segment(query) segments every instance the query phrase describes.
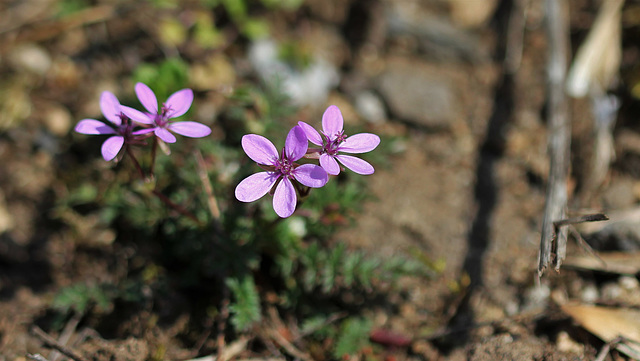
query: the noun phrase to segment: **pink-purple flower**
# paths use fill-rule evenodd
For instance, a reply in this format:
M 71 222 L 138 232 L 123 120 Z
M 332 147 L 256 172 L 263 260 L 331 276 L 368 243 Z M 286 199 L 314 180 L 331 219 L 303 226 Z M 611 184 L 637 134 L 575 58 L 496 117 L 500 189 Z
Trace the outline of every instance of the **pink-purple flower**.
M 288 133 L 283 150 L 280 154 L 271 141 L 260 135 L 250 134 L 243 136 L 241 143 L 246 155 L 264 168 L 267 171 L 254 174 L 246 178 L 238 184 L 235 190 L 235 197 L 242 202 L 251 202 L 259 199 L 269 192 L 278 181 L 273 197 L 273 207 L 278 216 L 285 218 L 290 216 L 295 210 L 297 202 L 296 190 L 292 181 L 296 181 L 308 187 L 317 188 L 324 186 L 328 180 L 328 175 L 322 167 L 311 164 L 301 164 L 294 163 L 306 154 L 308 147 L 308 142 L 306 134 L 300 126 L 296 126 Z
M 131 141 L 133 132 L 132 132 L 134 125 L 122 111 L 122 107 L 117 98 L 114 94 L 108 91 L 104 91 L 101 96 L 100 101 L 100 107 L 103 114 L 114 126 L 110 126 L 100 121 L 93 119 L 83 119 L 76 125 L 75 131 L 79 133 L 95 135 L 114 134 L 103 142 L 101 149 L 102 156 L 107 162 L 115 158 L 125 143 Z
M 338 162 L 358 174 L 367 175 L 375 173 L 372 165 L 362 159 L 349 155 L 339 154 L 339 152 L 348 153 L 365 153 L 373 150 L 380 144 L 380 139 L 377 135 L 369 133 L 361 133 L 349 136 L 344 133 L 343 126 L 344 122 L 342 114 L 337 106 L 331 105 L 325 111 L 322 118 L 322 126 L 323 130 L 322 134 L 305 122 L 298 122 L 299 126 L 303 129 L 309 141 L 314 144 L 322 148 L 317 151 L 320 155 L 319 160 L 321 166 L 328 174 L 337 175 L 340 173 L 340 166 Z
M 198 122 L 188 121 L 170 122 L 171 119 L 184 115 L 190 107 L 193 101 L 194 96 L 192 90 L 187 88 L 178 91 L 172 94 L 160 108 L 158 106 L 158 101 L 153 91 L 146 85 L 142 83 L 137 83 L 135 87 L 135 92 L 139 100 L 147 111 L 146 113 L 137 110 L 129 107 L 123 106 L 123 112 L 130 118 L 139 123 L 151 125 L 151 127 L 142 131 L 145 133 L 154 132 L 155 135 L 166 143 L 172 143 L 176 142 L 176 138 L 171 132 L 185 136 L 195 138 L 204 137 L 211 134 L 211 129 L 207 126 Z

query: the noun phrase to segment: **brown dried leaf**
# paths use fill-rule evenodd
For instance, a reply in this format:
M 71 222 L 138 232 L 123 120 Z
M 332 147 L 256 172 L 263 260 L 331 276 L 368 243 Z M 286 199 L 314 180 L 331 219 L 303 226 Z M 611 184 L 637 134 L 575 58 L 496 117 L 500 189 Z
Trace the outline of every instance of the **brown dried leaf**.
M 622 308 L 614 308 L 597 306 L 580 304 L 565 304 L 561 306 L 562 310 L 570 316 L 584 328 L 601 339 L 606 342 L 610 342 L 621 336 L 630 341 L 623 341 L 615 347 L 620 351 L 631 357 L 638 357 L 640 353 L 640 321 L 640 311 L 632 309 Z

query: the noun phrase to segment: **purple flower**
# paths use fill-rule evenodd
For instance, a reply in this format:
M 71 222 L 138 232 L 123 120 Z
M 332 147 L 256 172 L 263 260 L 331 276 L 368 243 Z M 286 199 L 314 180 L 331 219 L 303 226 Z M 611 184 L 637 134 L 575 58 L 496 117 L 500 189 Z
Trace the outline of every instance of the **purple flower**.
M 109 161 L 115 158 L 123 146 L 125 142 L 129 142 L 132 138 L 132 130 L 134 126 L 126 115 L 122 112 L 122 108 L 116 96 L 110 92 L 104 91 L 101 96 L 100 101 L 100 107 L 103 114 L 115 127 L 110 126 L 100 121 L 93 119 L 82 119 L 75 127 L 76 132 L 84 134 L 95 134 L 99 135 L 106 134 L 115 134 L 104 141 L 101 150 L 102 155 L 105 160 Z
M 322 147 L 319 151 L 320 157 L 319 161 L 321 166 L 328 174 L 337 175 L 340 173 L 340 165 L 336 162 L 339 161 L 343 165 L 358 174 L 367 175 L 375 173 L 372 165 L 361 159 L 353 156 L 338 154 L 339 152 L 350 153 L 365 153 L 373 150 L 380 144 L 380 139 L 376 134 L 364 133 L 356 134 L 348 137 L 344 134 L 343 127 L 343 117 L 338 107 L 334 105 L 330 105 L 323 114 L 322 123 L 323 130 L 322 135 L 312 127 L 304 122 L 298 122 L 299 126 L 303 129 L 309 141 L 314 144 Z
M 296 126 L 290 130 L 286 139 L 285 146 L 280 155 L 272 142 L 260 135 L 250 134 L 243 136 L 241 144 L 246 154 L 253 160 L 264 167 L 267 171 L 254 174 L 246 178 L 238 184 L 235 190 L 235 197 L 242 202 L 251 202 L 260 198 L 270 191 L 275 184 L 280 180 L 275 190 L 273 201 L 273 207 L 278 216 L 285 218 L 290 216 L 295 210 L 297 201 L 296 192 L 291 180 L 296 180 L 307 187 L 318 188 L 324 186 L 328 180 L 328 175 L 320 166 L 309 164 L 300 165 L 295 162 L 304 156 L 308 148 L 307 138 L 302 128 Z
M 135 87 L 135 91 L 139 100 L 147 111 L 147 114 L 129 107 L 123 106 L 123 112 L 133 120 L 140 123 L 152 125 L 152 127 L 144 130 L 142 133 L 148 133 L 153 131 L 157 137 L 167 143 L 172 143 L 176 142 L 176 138 L 170 131 L 184 136 L 196 138 L 208 136 L 212 130 L 207 126 L 198 122 L 190 121 L 170 122 L 170 119 L 176 118 L 186 113 L 190 107 L 192 103 L 194 95 L 192 90 L 187 88 L 177 91 L 170 96 L 160 109 L 158 107 L 158 101 L 153 91 L 146 85 L 142 83 L 137 83 Z

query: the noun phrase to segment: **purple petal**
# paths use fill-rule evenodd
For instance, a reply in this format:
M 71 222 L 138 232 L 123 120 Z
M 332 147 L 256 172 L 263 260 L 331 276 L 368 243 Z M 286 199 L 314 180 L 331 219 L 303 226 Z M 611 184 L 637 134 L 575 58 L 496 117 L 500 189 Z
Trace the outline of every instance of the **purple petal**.
M 274 195 L 273 202 L 273 207 L 277 215 L 283 218 L 289 217 L 295 210 L 296 205 L 297 201 L 296 194 L 295 190 L 291 182 L 288 178 L 283 178 L 276 188 Z
M 238 200 L 244 202 L 252 202 L 264 196 L 273 186 L 279 177 L 280 173 L 270 172 L 261 172 L 252 175 L 246 178 L 238 184 L 235 190 L 235 195 Z
M 120 136 L 114 136 L 105 140 L 102 145 L 101 152 L 103 157 L 107 162 L 115 158 L 124 144 L 124 137 Z
M 158 102 L 156 97 L 154 93 L 148 86 L 143 83 L 137 83 L 135 87 L 135 92 L 139 100 L 148 112 L 154 114 L 158 114 Z
M 338 161 L 351 170 L 356 173 L 363 175 L 369 175 L 374 173 L 374 169 L 372 165 L 365 161 L 359 158 L 353 156 L 343 155 L 337 155 L 336 157 Z
M 172 131 L 181 135 L 194 138 L 198 138 L 207 136 L 211 133 L 211 129 L 207 126 L 203 124 L 197 122 L 191 121 L 185 121 L 172 123 L 167 127 Z
M 173 118 L 178 117 L 186 113 L 189 109 L 193 101 L 194 96 L 192 90 L 187 88 L 178 91 L 174 93 L 170 96 L 165 104 L 171 111 L 167 114 L 168 118 Z
M 345 141 L 339 145 L 338 150 L 343 152 L 350 153 L 363 153 L 371 151 L 375 149 L 380 143 L 380 139 L 378 135 L 367 133 L 362 133 L 347 137 Z
M 116 96 L 112 93 L 108 91 L 104 91 L 101 95 L 100 102 L 100 107 L 103 114 L 108 120 L 117 125 L 121 125 L 121 120 L 120 116 L 121 110 L 121 106 Z
M 343 117 L 338 107 L 334 105 L 330 105 L 326 110 L 323 115 L 322 120 L 322 124 L 324 133 L 332 140 L 336 139 L 336 135 L 343 131 Z
M 305 164 L 296 168 L 293 172 L 295 179 L 299 181 L 303 185 L 314 188 L 318 188 L 323 186 L 327 183 L 328 179 L 328 175 L 326 171 L 321 167 L 313 164 Z
M 336 160 L 335 161 L 334 156 L 333 156 L 326 154 L 322 154 L 319 161 L 322 168 L 329 174 L 334 175 L 338 175 L 340 172 L 340 167 Z
M 304 131 L 307 137 L 310 142 L 316 145 L 321 146 L 323 145 L 323 140 L 319 132 L 311 126 L 305 122 L 299 121 L 298 124 Z
M 154 131 L 155 135 L 162 140 L 167 143 L 175 143 L 176 139 L 174 135 L 170 133 L 167 129 L 161 128 L 155 128 Z
M 78 133 L 94 135 L 99 134 L 114 134 L 117 132 L 113 128 L 100 121 L 93 119 L 83 119 L 76 125 L 75 130 Z
M 132 132 L 133 135 L 137 135 L 146 134 L 151 132 L 155 132 L 156 128 L 154 127 L 152 128 L 145 128 Z
M 279 158 L 279 155 L 277 150 L 271 141 L 262 136 L 254 134 L 243 135 L 241 143 L 246 155 L 258 164 L 269 165 L 274 165 Z
M 290 131 L 287 136 L 285 143 L 285 154 L 288 159 L 292 161 L 295 161 L 301 158 L 306 154 L 308 147 L 308 140 L 306 135 L 303 129 L 299 126 L 294 126 Z
M 134 121 L 138 123 L 147 124 L 153 124 L 155 119 L 155 115 L 144 113 L 136 109 L 123 105 L 120 110 L 128 117 Z

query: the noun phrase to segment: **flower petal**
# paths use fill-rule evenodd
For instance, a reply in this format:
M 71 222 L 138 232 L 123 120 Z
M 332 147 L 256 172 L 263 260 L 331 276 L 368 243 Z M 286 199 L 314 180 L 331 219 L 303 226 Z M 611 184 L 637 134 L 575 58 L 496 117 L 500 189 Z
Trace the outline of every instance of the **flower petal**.
M 235 195 L 238 200 L 244 202 L 252 202 L 264 196 L 273 186 L 279 177 L 280 173 L 270 172 L 261 172 L 252 175 L 246 178 L 238 184 L 235 190 Z
M 319 132 L 311 126 L 305 122 L 299 121 L 298 124 L 303 130 L 305 133 L 309 141 L 314 144 L 320 146 L 322 146 L 323 142 L 323 140 Z
M 167 129 L 161 128 L 155 128 L 154 131 L 155 135 L 162 140 L 167 143 L 175 143 L 176 139 L 174 135 L 170 133 Z
M 335 161 L 334 156 L 333 156 L 326 154 L 321 154 L 319 162 L 322 168 L 329 174 L 334 175 L 338 175 L 340 172 L 340 167 L 336 160 Z
M 326 171 L 321 167 L 313 164 L 305 164 L 296 168 L 293 172 L 294 178 L 302 184 L 306 186 L 314 188 L 318 188 L 323 186 L 327 183 L 328 179 L 328 175 Z
M 165 104 L 170 110 L 167 115 L 168 118 L 173 118 L 178 117 L 186 113 L 189 109 L 193 101 L 194 95 L 191 89 L 186 88 L 178 91 L 172 94 L 168 99 Z
M 328 136 L 330 140 L 336 139 L 336 135 L 343 131 L 343 117 L 338 107 L 334 105 L 330 105 L 325 111 L 322 118 L 322 122 L 323 130 L 326 136 Z
M 343 155 L 337 155 L 336 157 L 338 161 L 351 170 L 356 173 L 363 175 L 369 175 L 374 173 L 374 169 L 372 165 L 365 161 L 359 158 L 353 156 Z
M 100 107 L 103 114 L 109 121 L 117 125 L 121 125 L 121 120 L 120 116 L 121 110 L 121 106 L 116 96 L 112 93 L 108 91 L 104 91 L 101 95 L 100 102 Z
M 338 151 L 349 153 L 363 153 L 371 151 L 375 149 L 380 143 L 380 139 L 377 135 L 369 133 L 360 133 L 347 137 L 345 141 L 340 144 L 338 148 Z
M 154 124 L 155 115 L 142 112 L 136 109 L 126 106 L 122 105 L 121 110 L 124 114 L 132 120 L 138 123 L 145 124 Z
M 154 132 L 156 128 L 155 127 L 153 128 L 145 128 L 132 132 L 133 135 L 137 135 L 146 134 L 152 132 Z
M 289 217 L 295 210 L 297 201 L 296 194 L 295 190 L 291 182 L 288 178 L 283 178 L 276 188 L 274 195 L 273 202 L 273 207 L 277 215 L 283 218 Z
M 308 140 L 306 135 L 303 129 L 299 126 L 294 126 L 289 132 L 286 139 L 285 144 L 285 154 L 288 159 L 292 161 L 295 161 L 301 158 L 306 154 L 308 147 Z
M 104 141 L 101 148 L 101 152 L 103 157 L 107 162 L 115 158 L 124 144 L 124 137 L 120 136 L 112 136 Z
M 158 102 L 156 97 L 154 93 L 146 84 L 142 83 L 137 83 L 135 86 L 135 92 L 139 100 L 146 110 L 150 113 L 154 114 L 158 114 Z
M 207 136 L 211 133 L 211 129 L 207 126 L 198 122 L 190 121 L 184 121 L 182 122 L 177 122 L 169 124 L 168 128 L 172 131 L 178 134 L 185 136 L 194 138 L 198 138 Z
M 279 158 L 278 152 L 273 143 L 266 138 L 262 136 L 254 134 L 248 134 L 243 136 L 241 143 L 246 155 L 258 164 L 269 165 L 274 165 Z
M 79 133 L 86 134 L 94 135 L 99 134 L 114 134 L 117 132 L 113 128 L 102 122 L 94 119 L 83 119 L 77 124 L 74 130 Z

